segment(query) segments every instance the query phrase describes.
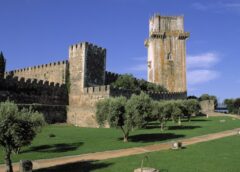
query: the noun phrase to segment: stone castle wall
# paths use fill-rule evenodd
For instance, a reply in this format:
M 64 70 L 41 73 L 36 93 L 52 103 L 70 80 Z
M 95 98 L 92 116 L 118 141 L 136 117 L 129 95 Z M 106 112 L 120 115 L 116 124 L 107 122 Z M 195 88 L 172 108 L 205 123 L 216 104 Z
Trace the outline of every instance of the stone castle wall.
M 8 100 L 13 101 L 18 104 L 32 104 L 34 103 L 52 105 L 67 105 L 68 103 L 68 95 L 67 90 L 65 85 L 56 84 L 54 83 L 50 83 L 47 81 L 38 80 L 34 79 L 29 79 L 25 80 L 24 78 L 12 77 L 8 77 L 4 79 L 0 79 L 0 101 L 4 101 Z
M 68 67 L 68 61 L 66 60 L 67 61 L 62 61 L 41 65 L 30 67 L 25 68 L 11 71 L 5 73 L 5 76 L 12 75 L 10 76 L 15 76 L 20 78 L 22 77 L 28 79 L 35 79 L 52 82 L 61 84 L 65 84 L 66 82 Z
M 8 76 L 5 79 L 0 77 L 0 102 L 5 102 L 3 101 L 9 100 L 14 102 L 21 108 L 26 107 L 24 108 L 29 108 L 30 106 L 35 110 L 43 113 L 45 119 L 47 123 L 53 123 L 66 122 L 67 115 L 68 95 L 66 85 L 45 81 L 33 79 L 29 79 L 25 80 L 24 78 L 12 77 Z
M 121 75 L 116 73 L 106 71 L 105 74 L 105 85 L 109 85 L 114 82 L 118 79 L 118 77 L 122 76 Z
M 85 94 L 85 87 L 92 86 L 100 85 L 104 85 L 105 81 L 106 54 L 106 49 L 102 48 L 86 42 L 82 43 L 76 44 L 69 47 L 69 65 L 70 81 L 69 105 L 68 112 L 67 117 L 68 115 L 67 121 L 72 124 L 84 127 L 95 127 L 97 126 L 95 118 L 95 102 L 101 99 L 109 97 L 106 90 L 102 90 L 104 91 L 99 91 L 97 95 L 95 94 L 90 96 Z
M 115 97 L 123 96 L 129 98 L 130 98 L 132 94 L 140 94 L 140 92 L 129 90 L 114 88 L 113 88 L 109 85 L 101 85 L 103 86 L 89 87 L 85 87 L 82 94 L 80 100 L 79 98 L 78 106 L 73 107 L 69 108 L 71 109 L 71 115 L 68 115 L 68 122 L 73 124 L 77 126 L 88 127 L 98 127 L 98 124 L 97 124 L 95 115 L 96 111 L 96 103 L 100 100 L 108 98 Z M 162 92 L 164 93 L 156 92 L 147 92 L 152 99 L 157 100 L 183 99 L 187 96 L 186 92 L 180 93 L 168 93 Z
M 98 127 L 95 116 L 96 110 L 96 101 L 113 97 L 124 96 L 128 98 L 133 94 L 140 94 L 140 92 L 129 90 L 119 89 L 110 87 L 111 83 L 115 82 L 121 75 L 106 71 L 106 49 L 100 47 L 87 42 L 84 42 L 69 46 L 69 59 L 65 61 L 52 63 L 6 72 L 5 77 L 0 79 L 0 101 L 5 101 L 8 99 L 16 102 L 21 107 L 26 107 L 33 106 L 33 108 L 44 113 L 46 121 L 61 122 L 67 120 L 68 123 L 78 126 L 85 127 Z M 155 16 L 150 21 L 150 36 L 145 45 L 148 47 L 148 81 L 162 85 L 170 91 L 170 93 L 147 92 L 152 99 L 156 100 L 181 99 L 186 98 L 186 80 L 185 41 L 189 34 L 184 32 L 183 23 L 183 17 L 171 17 Z

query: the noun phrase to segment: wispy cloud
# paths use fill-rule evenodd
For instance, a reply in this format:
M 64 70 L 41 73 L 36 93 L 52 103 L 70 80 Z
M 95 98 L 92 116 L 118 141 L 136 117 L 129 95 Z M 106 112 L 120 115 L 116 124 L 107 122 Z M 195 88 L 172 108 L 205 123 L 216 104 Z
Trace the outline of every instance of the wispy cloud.
M 137 61 L 147 61 L 147 57 L 143 56 L 138 56 L 140 57 L 135 57 L 131 58 L 132 60 Z
M 138 64 L 134 66 L 129 68 L 129 70 L 134 71 L 144 72 L 147 71 L 147 64 L 143 63 L 145 64 Z
M 221 74 L 217 71 L 205 69 L 200 69 L 202 70 L 196 70 L 188 71 L 187 76 L 188 84 L 193 85 L 205 83 L 218 78 L 220 75 Z
M 189 85 L 196 85 L 208 82 L 216 79 L 220 76 L 220 72 L 217 71 L 212 68 L 220 61 L 220 57 L 218 53 L 211 52 L 207 52 L 205 53 L 194 55 L 188 55 L 187 58 L 187 80 Z
M 197 2 L 196 2 L 192 4 L 192 6 L 194 9 L 201 10 L 203 11 L 208 9 L 210 7 L 208 5 Z
M 227 11 L 225 10 L 236 12 L 240 12 L 240 2 L 226 2 L 210 3 L 204 3 L 196 2 L 192 4 L 192 7 L 197 10 L 203 11 L 210 10 L 217 12 L 224 11 L 224 10 Z
M 212 67 L 219 62 L 220 58 L 220 57 L 217 53 L 209 52 L 207 53 L 195 55 L 188 55 L 187 58 L 187 67 L 188 69 L 203 68 L 208 68 Z

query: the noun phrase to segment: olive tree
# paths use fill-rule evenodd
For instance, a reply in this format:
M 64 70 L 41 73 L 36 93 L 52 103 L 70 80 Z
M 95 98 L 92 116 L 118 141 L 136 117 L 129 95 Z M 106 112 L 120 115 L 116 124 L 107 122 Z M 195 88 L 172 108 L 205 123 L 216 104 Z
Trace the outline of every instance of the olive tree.
M 188 117 L 188 121 L 192 120 L 191 119 L 191 117 L 194 113 L 195 115 L 199 113 L 200 109 L 200 107 L 199 102 L 195 99 L 187 99 L 189 100 L 184 100 L 183 103 L 183 107 L 184 107 L 183 111 L 184 115 L 186 115 Z
M 152 109 L 152 99 L 146 93 L 142 92 L 140 93 L 142 94 L 138 95 L 133 94 L 126 104 L 126 114 L 132 118 L 132 127 L 135 128 L 142 128 L 146 126 L 148 122 L 151 117 Z
M 158 120 L 160 124 L 161 130 L 163 131 L 167 121 L 168 117 L 166 113 L 164 113 L 164 109 L 165 103 L 164 101 L 158 102 L 159 101 L 155 101 L 153 102 L 152 113 L 152 117 L 154 120 Z
M 4 150 L 5 156 L 4 156 L 6 167 L 6 172 L 13 172 L 11 157 L 12 152 L 18 153 L 21 147 L 26 146 L 31 144 L 31 142 L 39 131 L 41 127 L 44 123 L 44 119 L 42 114 L 35 112 L 31 109 L 25 109 L 19 110 L 16 104 L 8 101 L 0 103 L 0 145 Z
M 97 108 L 96 115 L 97 121 L 100 126 L 105 126 L 103 125 L 107 122 L 111 128 L 120 128 L 123 134 L 123 141 L 127 143 L 130 132 L 135 128 L 141 128 L 145 126 L 150 116 L 152 110 L 152 103 L 151 105 L 152 100 L 144 93 L 139 94 L 141 95 L 132 95 L 130 99 L 128 100 L 124 97 L 110 98 L 112 99 L 103 100 L 97 103 L 96 108 Z

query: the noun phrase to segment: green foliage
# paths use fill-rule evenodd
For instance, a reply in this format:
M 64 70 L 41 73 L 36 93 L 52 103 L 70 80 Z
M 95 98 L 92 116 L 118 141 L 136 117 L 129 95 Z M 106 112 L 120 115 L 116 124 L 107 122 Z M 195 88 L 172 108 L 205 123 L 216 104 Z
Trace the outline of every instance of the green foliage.
M 146 94 L 142 92 L 140 95 L 132 95 L 132 97 L 128 100 L 124 97 L 120 97 L 104 100 L 97 103 L 96 108 L 97 108 L 96 115 L 97 121 L 100 126 L 104 126 L 105 122 L 107 121 L 111 128 L 119 128 L 123 131 L 124 141 L 127 142 L 130 131 L 135 128 L 141 128 L 146 125 L 147 121 L 152 110 L 151 98 Z
M 183 110 L 183 114 L 187 116 L 188 118 L 189 121 L 191 117 L 191 115 L 195 114 L 195 115 L 199 113 L 200 109 L 200 105 L 198 100 L 194 99 L 188 99 L 190 100 L 185 100 L 183 101 L 183 105 L 184 109 Z
M 122 75 L 113 83 L 112 84 L 113 87 L 123 89 L 136 90 L 137 88 L 137 80 L 132 76 L 134 75 L 128 74 L 124 74 L 126 75 Z
M 44 123 L 44 119 L 42 115 L 37 112 L 32 111 L 32 109 L 25 109 L 19 110 L 16 104 L 8 101 L 0 103 L 0 146 L 4 147 L 5 153 L 5 159 L 6 165 L 8 170 L 6 171 L 12 172 L 12 169 L 10 156 L 12 152 L 18 153 L 21 147 L 26 146 L 28 146 L 32 141 L 41 127 Z
M 142 79 L 141 80 L 137 80 L 137 79 L 132 76 L 134 75 L 129 74 L 125 74 L 118 77 L 118 78 L 115 82 L 110 85 L 115 88 L 126 89 L 136 91 L 146 91 L 163 92 L 168 92 L 167 89 L 162 86 L 158 85 L 157 85 L 153 83 L 148 82 Z
M 126 98 L 124 97 L 118 97 L 114 99 L 112 99 L 110 100 L 109 107 L 109 113 L 107 119 L 110 126 L 111 127 L 115 127 L 115 128 L 119 127 L 123 127 L 127 129 L 128 126 L 127 125 L 129 120 L 130 120 L 126 115 L 125 110 Z
M 232 99 L 225 99 L 224 101 L 224 105 L 225 103 L 229 112 L 230 113 L 234 113 L 235 109 L 234 111 L 235 107 L 234 109 L 234 101 L 236 100 Z
M 152 110 L 152 99 L 146 94 L 142 92 L 141 93 L 140 95 L 135 95 L 134 93 L 128 101 L 126 107 L 127 115 L 130 116 L 133 121 L 132 122 L 132 127 L 135 128 L 143 128 L 147 123 L 150 118 Z
M 107 118 L 109 115 L 109 110 L 111 99 L 103 99 L 105 100 L 98 101 L 96 105 L 96 119 L 98 123 L 101 127 L 105 127 L 104 126 L 107 120 Z
M 228 109 L 229 113 L 240 114 L 240 98 L 236 98 L 238 99 L 226 99 L 224 100 L 224 104 L 226 104 Z
M 158 120 L 160 124 L 161 128 L 162 132 L 163 131 L 166 124 L 168 118 L 167 114 L 164 113 L 164 111 L 165 103 L 163 101 L 159 102 L 158 101 L 154 101 L 153 104 L 151 118 L 154 120 Z

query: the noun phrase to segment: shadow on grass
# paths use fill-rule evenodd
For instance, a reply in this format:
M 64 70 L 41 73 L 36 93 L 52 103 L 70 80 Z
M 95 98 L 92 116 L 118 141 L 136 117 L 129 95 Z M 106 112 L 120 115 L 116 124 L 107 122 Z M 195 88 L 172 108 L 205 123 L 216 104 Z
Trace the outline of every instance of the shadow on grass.
M 172 133 L 156 133 L 152 134 L 141 134 L 130 136 L 129 136 L 128 140 L 131 142 L 140 142 L 144 143 L 151 142 L 161 141 L 174 139 L 181 138 L 185 137 L 185 135 L 179 135 L 181 134 L 177 135 Z M 118 138 L 121 140 L 124 138 Z
M 212 120 L 204 119 L 191 119 L 190 123 L 191 122 L 205 122 L 210 121 Z
M 51 167 L 49 168 L 45 168 L 32 171 L 35 172 L 89 172 L 93 170 L 109 167 L 108 166 L 112 165 L 112 163 L 101 163 L 97 161 L 79 161 L 81 162 L 70 163 L 62 165 Z
M 21 153 L 32 152 L 52 152 L 50 153 L 58 152 L 62 152 L 73 151 L 77 149 L 82 145 L 83 145 L 83 142 L 78 142 L 80 143 L 76 143 L 68 144 L 64 143 L 48 145 L 33 146 L 26 150 L 21 151 Z
M 200 126 L 170 126 L 169 125 L 168 130 L 186 130 L 190 129 L 203 128 Z

